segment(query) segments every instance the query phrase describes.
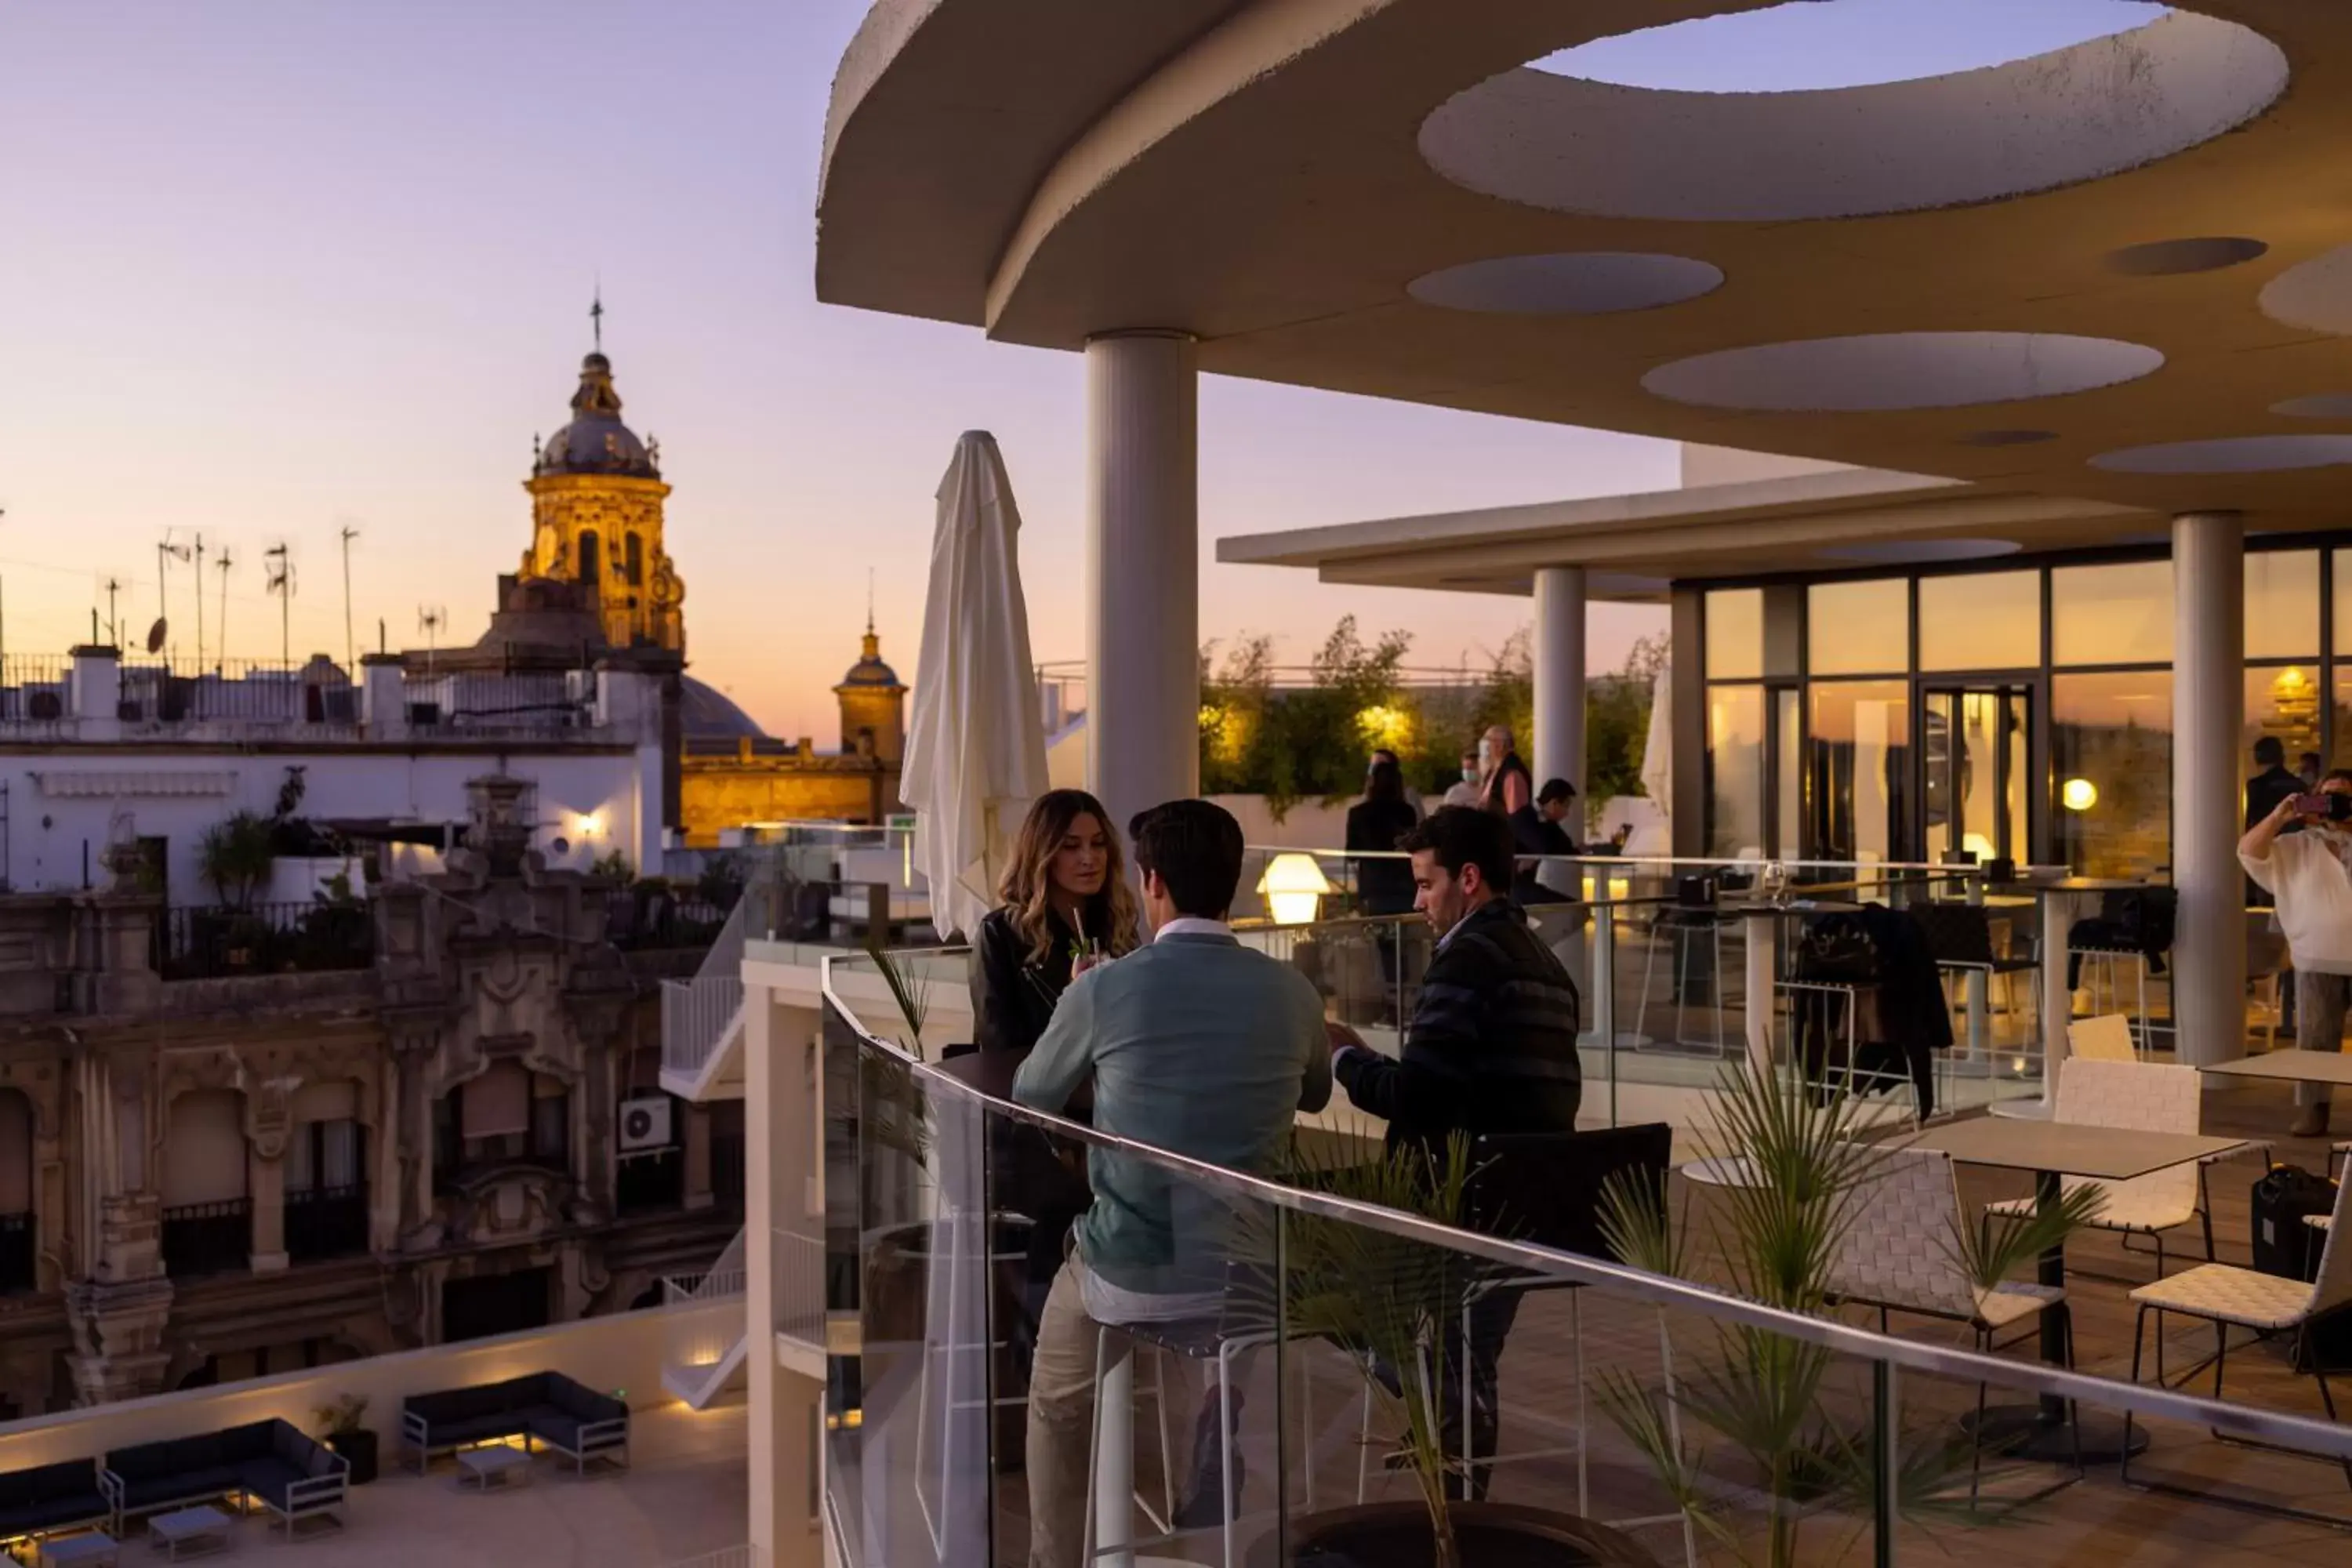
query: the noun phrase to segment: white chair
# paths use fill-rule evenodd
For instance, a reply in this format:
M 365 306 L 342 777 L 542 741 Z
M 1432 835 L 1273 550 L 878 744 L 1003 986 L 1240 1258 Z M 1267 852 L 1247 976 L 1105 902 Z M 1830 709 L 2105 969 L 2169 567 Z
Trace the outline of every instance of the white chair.
M 2063 1289 L 2006 1279 L 1980 1286 L 1968 1276 L 1956 1251 L 1962 1210 L 1950 1156 L 1937 1151 L 1894 1149 L 1855 1186 L 1853 1213 L 1830 1271 L 1830 1291 L 1836 1300 L 1877 1307 L 1883 1333 L 1891 1310 L 1966 1323 L 1972 1329 L 1976 1348 L 1989 1353 L 1999 1331 L 2063 1304 Z M 1981 1438 L 1972 1458 L 1971 1500 L 1976 1497 L 1981 1459 Z M 2071 1319 L 2064 1320 L 2066 1363 L 2074 1363 Z M 1979 1384 L 1976 1431 L 1982 1432 L 1986 1389 Z M 2070 1404 L 2070 1429 L 2077 1431 L 2076 1471 L 2080 1474 L 2079 1437 Z
M 2310 1330 L 2320 1320 L 2352 1304 L 2352 1247 L 2336 1245 L 2352 1184 L 2341 1184 L 2330 1215 L 2309 1217 L 2326 1235 L 2316 1280 L 2305 1282 L 2228 1265 L 2207 1263 L 2131 1291 L 2130 1300 L 2137 1308 L 2132 1381 L 2139 1382 L 2147 1315 L 2157 1313 L 2158 1379 L 2162 1383 L 2163 1315 L 2169 1312 L 2213 1323 L 2216 1329 L 2213 1397 L 2221 1398 L 2229 1328 L 2242 1327 L 2263 1341 L 2288 1331 L 2297 1334 L 2299 1357 L 2314 1368 L 2326 1414 L 2332 1422 L 2337 1415 L 2325 1365 L 2311 1351 Z M 2121 1479 L 2129 1486 L 2218 1501 L 2258 1511 L 2344 1525 L 2340 1517 L 2221 1496 L 2202 1480 L 2193 1489 L 2131 1478 L 2130 1468 L 2132 1414 L 2126 1411 Z M 2352 1483 L 2352 1459 L 2338 1459 L 2348 1483 Z M 2216 1431 L 2217 1440 L 2235 1441 Z
M 2122 1014 L 2113 1014 L 2070 1021 L 2067 1030 L 2070 1058 L 2132 1063 L 2139 1059 L 2134 1047 L 2130 1019 Z
M 2145 1131 L 2197 1133 L 2201 1111 L 2200 1072 L 2189 1067 L 2074 1058 L 2062 1064 L 2054 1121 Z M 2202 1167 L 2184 1164 L 2123 1183 L 2095 1183 L 2073 1176 L 2063 1179 L 2066 1191 L 2096 1185 L 2105 1191 L 2106 1203 L 2098 1215 L 2084 1222 L 2090 1227 L 2155 1238 L 2158 1279 L 2165 1274 L 2164 1235 L 2206 1214 L 2204 1235 L 2208 1261 L 2214 1258 L 2209 1205 L 2201 1205 Z M 2016 1218 L 2032 1214 L 2035 1199 L 2022 1198 L 1989 1205 L 1986 1215 Z

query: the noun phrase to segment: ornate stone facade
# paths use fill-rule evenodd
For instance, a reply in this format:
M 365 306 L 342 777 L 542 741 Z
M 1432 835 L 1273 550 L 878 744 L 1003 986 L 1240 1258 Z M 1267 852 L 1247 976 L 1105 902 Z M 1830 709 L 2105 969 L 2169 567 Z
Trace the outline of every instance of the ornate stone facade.
M 606 937 L 607 883 L 549 868 L 529 847 L 528 785 L 496 774 L 474 781 L 474 824 L 435 874 L 371 885 L 376 954 L 372 970 L 163 983 L 148 959 L 157 901 L 127 891 L 0 899 L 0 1194 L 23 1193 L 21 1215 L 0 1203 L 0 1243 L 23 1235 L 28 1254 L 0 1250 L 0 1418 L 436 1342 L 446 1336 L 629 1309 L 670 1275 L 705 1268 L 740 1226 L 740 1193 L 711 1191 L 713 1117 L 677 1107 L 677 1146 L 637 1158 L 669 1175 L 626 1191 L 613 1128 L 620 1098 L 646 1089 L 658 1052 L 658 975 L 699 955 L 621 952 Z M 529 1139 L 465 1138 L 467 1087 L 499 1070 L 528 1074 Z M 47 969 L 47 987 L 16 984 Z
M 683 653 L 683 586 L 664 547 L 664 505 L 671 489 L 659 479 L 657 443 L 641 442 L 619 418 L 622 405 L 606 357 L 598 352 L 584 359 L 571 422 L 538 447 L 526 489 L 533 499 L 533 542 L 521 557 L 520 576 L 579 584 L 591 597 L 606 642 L 613 648 L 656 647 Z

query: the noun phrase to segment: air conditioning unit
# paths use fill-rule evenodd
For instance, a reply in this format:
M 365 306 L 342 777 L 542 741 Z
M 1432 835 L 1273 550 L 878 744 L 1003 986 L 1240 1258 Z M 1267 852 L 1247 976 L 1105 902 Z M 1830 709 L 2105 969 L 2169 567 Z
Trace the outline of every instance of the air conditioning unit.
M 666 1094 L 652 1094 L 624 1099 L 619 1107 L 617 1148 L 621 1152 L 642 1152 L 668 1148 L 672 1142 L 672 1100 Z

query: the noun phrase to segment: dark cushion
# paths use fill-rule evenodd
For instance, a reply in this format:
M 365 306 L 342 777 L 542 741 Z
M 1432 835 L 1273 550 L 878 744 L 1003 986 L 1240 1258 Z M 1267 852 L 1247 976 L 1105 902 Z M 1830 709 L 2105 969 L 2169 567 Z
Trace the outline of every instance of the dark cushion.
M 0 1475 L 0 1512 L 45 1504 L 48 1500 L 99 1494 L 96 1459 L 78 1459 Z
M 286 1508 L 288 1489 L 295 1483 L 309 1479 L 301 1469 L 285 1460 L 273 1457 L 251 1461 L 240 1467 L 239 1475 L 243 1489 L 281 1510 Z
M 212 1468 L 189 1470 L 130 1481 L 126 1479 L 124 1503 L 134 1510 L 166 1502 L 226 1495 L 241 1488 L 242 1482 L 236 1467 L 223 1466 Z
M 37 1500 L 24 1500 L 0 1507 L 0 1536 L 20 1535 L 103 1518 L 111 1513 L 110 1503 L 100 1493 L 62 1494 Z

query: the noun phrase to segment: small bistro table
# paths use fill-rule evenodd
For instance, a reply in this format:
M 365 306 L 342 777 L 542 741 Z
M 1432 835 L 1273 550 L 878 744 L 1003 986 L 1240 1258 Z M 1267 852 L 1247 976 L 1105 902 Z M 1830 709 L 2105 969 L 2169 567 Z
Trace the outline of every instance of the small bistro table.
M 119 1545 L 111 1535 L 102 1531 L 93 1531 L 80 1534 L 43 1540 L 39 1544 L 36 1559 L 41 1568 L 113 1568 L 119 1561 Z
M 2003 1120 L 1986 1117 L 1952 1121 L 1894 1141 L 1897 1146 L 1942 1152 L 1958 1163 L 2034 1173 L 2038 1209 L 2047 1212 L 2060 1200 L 2063 1178 L 2069 1176 L 2103 1183 L 2123 1182 L 2242 1148 L 2243 1139 L 2170 1132 L 2150 1132 L 2054 1121 Z M 2075 1442 L 2067 1430 L 2066 1401 L 2046 1394 L 2037 1404 L 1987 1410 L 1982 1431 L 2030 1458 L 2063 1462 L 2072 1460 Z M 2085 1461 L 2118 1461 L 2126 1453 L 2121 1422 L 2081 1418 L 2080 1452 Z M 2057 1313 L 2044 1311 L 2041 1322 L 2041 1349 L 2044 1363 L 2062 1365 L 2065 1362 L 2066 1328 Z M 2037 1282 L 2062 1289 L 2065 1279 L 2063 1245 L 2042 1253 Z M 2145 1430 L 2134 1434 L 2133 1452 L 2146 1445 Z
M 494 1484 L 501 1489 L 528 1483 L 531 1457 L 521 1449 L 501 1444 L 459 1450 L 455 1458 L 458 1468 L 457 1484 L 462 1489 L 470 1479 L 478 1489 L 487 1492 Z

